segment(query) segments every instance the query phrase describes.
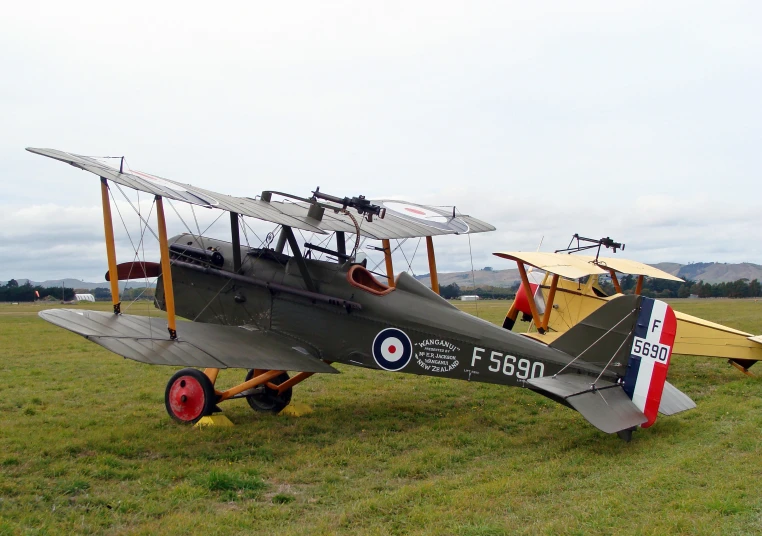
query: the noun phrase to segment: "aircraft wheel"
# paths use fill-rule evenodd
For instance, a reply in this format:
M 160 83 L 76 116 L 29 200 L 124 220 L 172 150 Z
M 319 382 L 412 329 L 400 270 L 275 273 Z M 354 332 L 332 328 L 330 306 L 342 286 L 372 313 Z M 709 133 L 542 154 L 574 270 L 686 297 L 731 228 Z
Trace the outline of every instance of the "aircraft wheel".
M 290 403 L 292 395 L 292 388 L 289 388 L 279 395 L 276 391 L 264 385 L 256 387 L 259 392 L 246 396 L 246 399 L 251 408 L 257 411 L 278 413 Z M 271 380 L 271 383 L 279 385 L 289 379 L 289 375 L 285 372 Z M 250 380 L 254 375 L 254 368 L 247 373 L 246 381 Z
M 169 381 L 165 391 L 165 405 L 168 413 L 176 422 L 191 424 L 198 422 L 203 416 L 211 414 L 216 404 L 216 397 L 214 387 L 210 379 L 201 371 L 191 368 L 186 368 L 175 373 Z

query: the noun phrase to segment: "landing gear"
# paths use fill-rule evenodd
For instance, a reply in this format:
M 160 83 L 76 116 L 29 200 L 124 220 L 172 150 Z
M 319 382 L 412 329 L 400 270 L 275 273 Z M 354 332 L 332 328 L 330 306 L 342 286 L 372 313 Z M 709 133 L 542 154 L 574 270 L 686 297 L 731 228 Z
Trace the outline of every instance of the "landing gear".
M 260 385 L 252 389 L 256 392 L 246 396 L 246 399 L 251 408 L 258 411 L 277 413 L 286 407 L 290 403 L 292 395 L 292 387 L 286 389 L 280 394 L 275 390 L 270 388 L 266 385 Z M 289 380 L 289 376 L 285 371 L 270 381 L 271 384 L 279 385 Z M 247 372 L 246 381 L 251 380 L 255 374 L 255 370 L 253 369 Z
M 176 372 L 168 382 L 165 393 L 165 405 L 168 413 L 176 422 L 191 424 L 198 422 L 203 416 L 212 414 L 216 406 L 217 398 L 214 387 L 210 379 L 201 371 L 191 368 L 187 368 Z

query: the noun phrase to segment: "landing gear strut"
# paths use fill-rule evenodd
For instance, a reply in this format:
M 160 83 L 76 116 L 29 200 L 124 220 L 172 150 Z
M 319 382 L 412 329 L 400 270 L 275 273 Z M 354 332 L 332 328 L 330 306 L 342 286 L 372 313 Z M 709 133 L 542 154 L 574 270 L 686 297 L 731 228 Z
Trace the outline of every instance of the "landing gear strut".
M 257 411 L 277 413 L 286 407 L 290 403 L 292 395 L 292 387 L 286 389 L 280 394 L 275 390 L 270 388 L 265 384 L 254 388 L 255 392 L 246 396 L 246 399 L 251 408 Z M 279 385 L 289 380 L 289 376 L 285 371 L 270 381 L 271 384 Z M 251 369 L 247 374 L 245 381 L 251 380 L 255 374 L 255 370 Z

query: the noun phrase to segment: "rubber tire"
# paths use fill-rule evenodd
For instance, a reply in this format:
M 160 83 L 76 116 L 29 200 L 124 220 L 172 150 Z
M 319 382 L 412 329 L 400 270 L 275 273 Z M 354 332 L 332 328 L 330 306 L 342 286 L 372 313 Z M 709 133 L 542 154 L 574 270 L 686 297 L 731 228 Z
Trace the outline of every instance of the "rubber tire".
M 216 406 L 217 398 L 214 387 L 211 381 L 202 371 L 192 368 L 187 368 L 179 371 L 172 376 L 168 382 L 165 392 L 165 407 L 171 418 L 177 422 L 184 424 L 194 424 L 199 421 L 202 417 L 212 414 Z M 172 387 L 178 380 L 185 376 L 189 376 L 198 381 L 202 389 L 203 405 L 200 414 L 189 420 L 185 420 L 175 414 L 170 403 L 170 394 Z
M 274 390 L 264 385 L 264 392 L 246 396 L 246 399 L 251 408 L 256 411 L 278 413 L 290 403 L 292 396 L 292 388 L 288 388 L 280 395 Z M 285 372 L 269 381 L 274 384 L 279 385 L 289 379 L 289 374 Z M 255 369 L 250 369 L 246 376 L 246 381 L 250 380 L 254 375 Z

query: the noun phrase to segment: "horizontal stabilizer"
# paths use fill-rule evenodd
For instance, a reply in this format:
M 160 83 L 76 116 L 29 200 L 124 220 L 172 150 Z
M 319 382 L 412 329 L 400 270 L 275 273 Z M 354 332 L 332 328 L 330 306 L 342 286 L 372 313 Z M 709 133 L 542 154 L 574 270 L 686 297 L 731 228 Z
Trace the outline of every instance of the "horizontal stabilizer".
M 130 315 L 116 315 L 112 313 L 84 310 L 52 309 L 39 312 L 39 316 L 47 321 L 76 333 L 126 358 L 150 364 L 208 368 L 236 368 L 333 373 L 339 372 L 321 360 L 317 351 L 290 337 L 270 331 L 196 322 L 179 322 L 177 326 L 177 340 L 169 340 L 166 320 L 161 318 Z
M 606 433 L 614 433 L 633 428 L 647 421 L 645 416 L 625 393 L 621 385 L 599 379 L 593 389 L 592 385 L 594 378 L 590 376 L 571 373 L 530 379 L 526 382 L 535 390 L 550 394 L 554 398 L 559 398 L 583 415 L 593 426 Z
M 664 388 L 658 411 L 663 415 L 673 415 L 685 411 L 696 408 L 696 404 L 692 399 L 668 382 L 665 382 Z

